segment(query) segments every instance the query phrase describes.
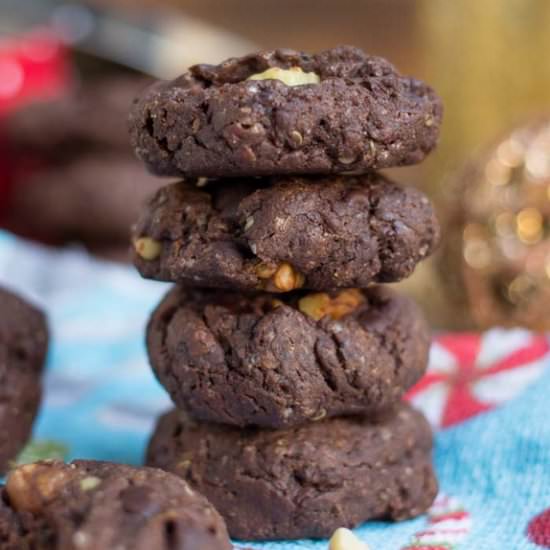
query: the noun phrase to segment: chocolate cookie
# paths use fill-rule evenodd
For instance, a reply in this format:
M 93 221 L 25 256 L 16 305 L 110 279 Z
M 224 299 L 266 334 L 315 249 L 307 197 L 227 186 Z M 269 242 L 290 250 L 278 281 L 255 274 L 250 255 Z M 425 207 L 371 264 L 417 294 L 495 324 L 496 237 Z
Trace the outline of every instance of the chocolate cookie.
M 370 519 L 404 520 L 419 515 L 429 507 L 438 491 L 431 463 L 432 438 L 430 428 L 423 416 L 408 405 L 402 404 L 388 417 L 368 420 L 360 417 L 335 418 L 283 431 L 249 429 L 241 430 L 221 425 L 196 423 L 175 409 L 161 418 L 149 446 L 147 463 L 178 474 L 207 496 L 223 515 L 231 537 L 247 540 L 313 538 L 328 537 L 337 527 L 352 527 Z
M 199 286 L 280 292 L 300 288 L 319 289 L 368 286 L 371 282 L 397 281 L 411 274 L 416 264 L 431 253 L 439 240 L 439 227 L 431 204 L 421 192 L 412 188 L 398 186 L 380 175 L 371 174 L 357 177 L 247 179 L 228 184 L 226 180 L 209 182 L 204 188 L 190 183 L 178 183 L 161 189 L 152 199 L 134 230 L 134 262 L 144 277 Z
M 271 294 L 244 295 L 239 292 L 174 288 L 161 303 L 153 315 L 148 326 L 147 339 L 150 360 L 155 374 L 170 394 L 177 407 L 188 410 L 192 416 L 201 420 L 241 426 L 253 425 L 272 428 L 280 428 L 344 414 L 371 413 L 389 408 L 419 379 L 426 369 L 430 338 L 429 330 L 415 304 L 383 287 L 372 287 L 363 291 L 352 289 L 327 293 L 292 293 L 275 300 Z
M 420 162 L 436 146 L 442 114 L 442 104 L 433 90 L 420 81 L 399 75 L 394 67 L 384 59 L 368 55 L 356 48 L 342 46 L 313 55 L 284 49 L 263 52 L 229 60 L 219 65 L 197 65 L 173 81 L 156 83 L 147 90 L 135 104 L 130 117 L 130 132 L 136 153 L 154 173 L 167 175 L 220 177 L 295 174 L 324 174 L 371 170 Z
M 24 533 L 16 515 L 9 505 L 9 501 L 5 487 L 0 486 L 0 548 L 4 550 L 28 550 L 22 544 Z
M 5 473 L 9 465 L 28 440 L 41 398 L 41 376 L 46 354 L 48 337 L 45 317 L 41 312 L 18 297 L 0 288 L 0 472 Z
M 98 151 L 105 151 L 127 153 L 131 152 L 127 128 L 127 113 L 135 96 L 151 82 L 140 76 L 127 75 L 100 79 L 86 83 L 72 90 L 66 95 L 55 100 L 37 101 L 14 112 L 3 121 L 3 129 L 8 140 L 15 153 L 47 155 L 49 162 L 58 162 L 82 153 L 88 154 Z
M 27 175 L 24 181 L 14 187 L 5 225 L 19 234 L 32 238 L 36 237 L 53 244 L 74 243 L 83 243 L 90 249 L 116 248 L 123 249 L 128 259 L 128 243 L 130 239 L 130 226 L 136 222 L 143 207 L 154 191 L 167 183 L 146 173 L 134 159 L 120 154 L 92 154 L 80 156 L 62 165 L 44 166 Z
M 57 461 L 44 461 L 20 467 L 9 475 L 4 493 L 3 508 L 0 508 L 0 536 L 14 543 L 0 546 L 5 550 L 19 550 L 26 548 L 37 550 L 152 550 L 232 550 L 223 520 L 205 498 L 191 489 L 187 483 L 175 476 L 153 468 L 136 468 L 114 463 L 79 460 L 67 465 Z M 11 519 L 11 531 L 6 528 L 6 519 Z

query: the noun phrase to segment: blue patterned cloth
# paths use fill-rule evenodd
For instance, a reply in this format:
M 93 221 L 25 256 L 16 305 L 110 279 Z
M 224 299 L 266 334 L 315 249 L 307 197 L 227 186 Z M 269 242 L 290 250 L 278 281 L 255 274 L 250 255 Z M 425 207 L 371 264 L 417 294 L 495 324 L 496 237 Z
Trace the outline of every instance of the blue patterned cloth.
M 52 336 L 47 368 L 45 401 L 35 429 L 35 438 L 63 442 L 69 449 L 68 458 L 92 458 L 139 464 L 156 416 L 170 406 L 167 396 L 154 379 L 148 366 L 144 346 L 144 331 L 148 316 L 167 289 L 167 285 L 143 280 L 130 267 L 94 260 L 80 250 L 57 251 L 30 244 L 0 231 L 0 283 L 40 305 L 48 314 Z M 540 376 L 518 397 L 499 408 L 437 433 L 435 459 L 442 492 L 430 516 L 399 524 L 372 523 L 356 530 L 357 535 L 369 544 L 371 550 L 431 549 L 514 550 L 550 548 L 550 512 L 546 524 L 544 511 L 550 507 L 550 370 L 545 368 Z M 266 550 L 328 549 L 327 541 L 303 541 L 245 545 Z M 531 523 L 531 539 L 542 545 L 530 542 L 527 534 Z

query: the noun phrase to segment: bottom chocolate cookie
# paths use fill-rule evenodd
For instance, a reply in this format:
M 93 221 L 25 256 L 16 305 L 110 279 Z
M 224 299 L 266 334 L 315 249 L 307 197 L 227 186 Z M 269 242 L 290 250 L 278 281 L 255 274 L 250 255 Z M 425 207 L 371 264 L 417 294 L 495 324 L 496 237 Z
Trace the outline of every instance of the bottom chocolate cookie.
M 182 480 L 165 472 L 150 468 L 136 468 L 115 463 L 79 460 L 66 465 L 58 461 L 44 461 L 19 467 L 10 474 L 5 487 L 0 491 L 0 547 L 4 550 L 116 550 L 232 550 L 223 520 L 205 498 L 193 490 Z
M 406 404 L 402 404 L 392 413 L 374 420 L 359 417 L 335 418 L 291 429 L 275 431 L 254 429 L 240 430 L 226 426 L 193 422 L 184 413 L 174 410 L 161 417 L 148 449 L 147 463 L 177 474 L 206 496 L 223 515 L 231 537 L 247 540 L 316 538 L 328 537 L 338 526 L 354 527 L 369 519 L 403 520 L 417 516 L 427 510 L 437 493 L 437 484 L 431 462 L 432 436 L 430 428 L 423 415 Z

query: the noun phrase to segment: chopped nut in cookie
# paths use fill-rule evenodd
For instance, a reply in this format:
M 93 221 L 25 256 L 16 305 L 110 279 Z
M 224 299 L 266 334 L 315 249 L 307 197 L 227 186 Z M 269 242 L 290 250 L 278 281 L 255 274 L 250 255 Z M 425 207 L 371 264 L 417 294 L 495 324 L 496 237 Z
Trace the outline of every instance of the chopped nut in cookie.
M 322 292 L 309 294 L 300 299 L 298 303 L 299 310 L 315 320 L 319 320 L 325 316 L 329 316 L 336 320 L 340 319 L 354 311 L 357 307 L 365 301 L 363 294 L 359 289 L 347 289 L 337 293 L 333 298 L 327 293 Z
M 160 242 L 153 239 L 149 237 L 140 237 L 134 241 L 134 247 L 137 253 L 141 258 L 145 260 L 150 261 L 154 260 L 160 256 L 162 250 L 162 246 Z
M 28 464 L 21 466 L 12 471 L 7 478 L 6 487 L 10 500 L 15 508 L 20 511 L 24 511 L 33 513 L 41 510 L 48 500 L 52 499 L 62 487 L 72 479 L 69 469 L 63 468 L 59 468 L 55 461 L 42 461 L 44 462 Z
M 286 262 L 283 262 L 277 269 L 277 270 L 273 276 L 273 283 L 278 290 L 285 292 L 300 288 L 304 285 L 304 276 L 293 268 L 293 266 Z

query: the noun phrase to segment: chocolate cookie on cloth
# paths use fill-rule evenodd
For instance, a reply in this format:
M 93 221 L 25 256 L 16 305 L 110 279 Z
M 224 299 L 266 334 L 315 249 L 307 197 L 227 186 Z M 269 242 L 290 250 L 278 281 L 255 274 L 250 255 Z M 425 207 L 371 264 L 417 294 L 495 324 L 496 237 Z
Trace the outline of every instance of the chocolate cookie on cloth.
M 217 424 L 195 423 L 183 413 L 175 410 L 161 417 L 148 449 L 147 463 L 177 474 L 207 496 L 223 515 L 231 537 L 246 540 L 317 538 L 328 537 L 337 527 L 352 527 L 370 519 L 404 520 L 425 512 L 437 494 L 437 484 L 431 464 L 432 435 L 428 424 L 422 414 L 403 403 L 391 414 L 383 418 L 367 420 L 363 417 L 342 417 L 307 424 L 298 428 L 277 431 L 252 429 L 241 430 Z
M 190 182 L 173 184 L 159 190 L 150 201 L 134 231 L 134 263 L 144 277 L 196 286 L 283 292 L 299 288 L 318 289 L 354 287 L 364 288 L 373 282 L 397 281 L 411 274 L 416 264 L 432 252 L 439 240 L 439 228 L 431 203 L 420 191 L 393 183 L 380 175 L 371 174 L 351 177 L 296 177 L 210 181 L 201 187 Z
M 427 366 L 430 332 L 415 303 L 382 287 L 372 287 L 363 291 L 353 289 L 322 293 L 290 293 L 279 300 L 266 293 L 251 295 L 225 291 L 174 288 L 160 304 L 150 320 L 147 333 L 147 347 L 153 371 L 170 394 L 176 406 L 187 411 L 196 419 L 239 426 L 286 427 L 337 415 L 371 413 L 390 408 L 422 376 Z
M 220 65 L 197 65 L 173 81 L 156 83 L 146 90 L 135 104 L 130 117 L 130 131 L 136 153 L 154 173 L 166 175 L 221 177 L 293 174 L 325 174 L 372 170 L 420 162 L 436 146 L 442 115 L 442 104 L 434 91 L 420 81 L 399 75 L 394 67 L 382 58 L 370 56 L 355 47 L 343 46 L 312 55 L 285 49 L 262 52 L 228 60 Z
M 22 544 L 24 533 L 16 514 L 9 505 L 9 501 L 5 487 L 0 486 L 0 547 L 4 550 L 27 550 Z
M 48 334 L 45 317 L 40 311 L 17 296 L 0 288 L 0 473 L 5 473 L 11 462 L 26 443 L 31 433 L 33 424 L 40 402 L 42 390 L 41 378 L 47 350 Z
M 136 468 L 114 463 L 78 460 L 68 464 L 55 461 L 44 461 L 19 467 L 9 475 L 0 507 L 0 542 L 4 538 L 7 542 L 0 547 L 4 550 L 21 550 L 25 548 L 36 550 L 232 550 L 223 520 L 206 499 L 190 488 L 186 482 L 168 473 L 152 468 Z M 11 519 L 11 530 L 6 521 Z

